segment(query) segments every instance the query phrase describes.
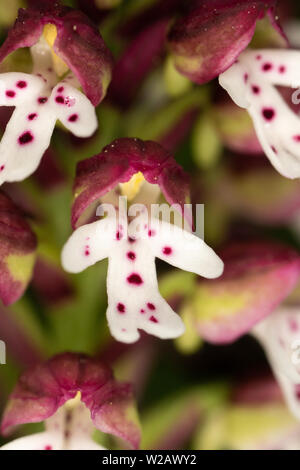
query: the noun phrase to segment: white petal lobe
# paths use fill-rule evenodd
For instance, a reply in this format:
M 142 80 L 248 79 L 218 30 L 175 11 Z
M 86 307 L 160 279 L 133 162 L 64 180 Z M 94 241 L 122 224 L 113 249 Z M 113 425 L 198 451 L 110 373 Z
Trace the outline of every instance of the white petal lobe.
M 292 88 L 300 88 L 300 52 L 293 50 L 254 50 L 243 52 L 239 57 L 239 61 L 219 77 L 219 82 L 227 91 L 236 104 L 247 109 L 253 121 L 256 132 L 265 153 L 278 172 L 289 178 L 300 178 L 300 118 L 284 100 L 276 87 L 281 86 Z M 293 99 L 299 102 L 297 92 L 293 94 L 291 89 L 291 107 Z
M 178 227 L 154 219 L 148 225 L 148 218 L 144 216 L 133 219 L 127 229 L 124 223 L 120 224 L 113 218 L 108 218 L 81 227 L 75 231 L 66 244 L 62 253 L 62 264 L 65 270 L 72 272 L 79 272 L 105 257 L 109 258 L 107 281 L 108 302 L 107 317 L 112 335 L 119 341 L 127 343 L 132 343 L 138 340 L 140 336 L 139 330 L 143 330 L 158 337 L 165 339 L 175 338 L 183 334 L 185 328 L 181 319 L 161 296 L 158 287 L 155 260 L 158 257 L 173 265 L 209 278 L 217 277 L 223 272 L 223 262 L 204 241 Z
M 12 441 L 5 445 L 0 448 L 0 450 L 63 450 L 63 445 L 62 436 L 56 433 L 45 432 L 41 432 L 17 439 Z
M 298 307 L 286 307 L 278 310 L 257 325 L 253 330 L 253 335 L 257 338 L 264 348 L 269 360 L 275 376 L 277 379 L 286 399 L 289 408 L 296 418 L 300 419 L 300 322 L 300 311 Z
M 93 106 L 86 96 L 68 83 L 60 83 L 51 91 L 51 84 L 53 80 L 53 72 L 46 71 L 38 76 L 21 73 L 12 73 L 0 74 L 0 106 L 16 107 L 7 125 L 0 144 L 0 185 L 4 183 L 24 180 L 36 170 L 40 163 L 42 156 L 49 146 L 56 121 L 60 120 L 67 129 L 78 137 L 89 137 L 94 133 L 97 127 L 97 120 L 95 110 Z

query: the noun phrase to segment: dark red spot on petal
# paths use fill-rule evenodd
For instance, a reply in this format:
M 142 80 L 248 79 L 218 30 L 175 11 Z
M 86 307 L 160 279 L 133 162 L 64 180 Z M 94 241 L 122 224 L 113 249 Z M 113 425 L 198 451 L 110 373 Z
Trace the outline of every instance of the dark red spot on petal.
M 154 323 L 158 323 L 158 321 L 156 317 L 152 315 L 149 319 L 150 321 Z
M 55 99 L 56 102 L 60 104 L 64 104 L 65 101 L 63 96 L 57 96 Z
M 44 448 L 44 450 L 52 450 L 53 449 L 51 445 L 46 445 Z
M 271 146 L 272 151 L 276 154 L 277 154 L 277 149 L 273 146 Z
M 260 54 L 256 56 L 256 60 L 261 60 L 262 56 Z
M 286 72 L 286 67 L 283 65 L 279 67 L 279 73 L 280 73 L 282 74 Z
M 6 96 L 10 98 L 16 97 L 14 96 L 16 95 L 15 91 L 11 90 L 7 90 L 6 92 Z
M 155 236 L 156 233 L 155 230 L 151 229 L 148 231 L 148 236 L 151 237 Z
M 60 87 L 59 87 L 57 91 L 60 93 L 62 93 L 64 91 L 64 87 L 62 86 Z
M 259 94 L 260 92 L 260 88 L 256 85 L 252 85 L 252 90 L 254 94 Z
M 123 235 L 121 231 L 118 231 L 116 234 L 116 238 L 117 240 L 121 240 L 123 237 Z
M 6 165 L 1 165 L 0 168 L 0 172 L 2 172 L 4 170 L 5 166 Z
M 78 115 L 76 114 L 72 114 L 68 119 L 69 122 L 76 122 L 78 119 Z
M 21 80 L 17 82 L 16 86 L 21 89 L 25 88 L 27 87 L 27 83 L 25 81 Z
M 275 113 L 274 109 L 270 108 L 264 108 L 262 111 L 263 116 L 267 121 L 271 121 L 275 117 Z
M 299 143 L 300 141 L 300 135 L 296 135 L 292 138 L 296 141 L 295 142 Z
M 33 120 L 37 118 L 37 113 L 32 113 L 28 115 L 28 120 L 32 121 Z
M 262 67 L 262 70 L 266 72 L 270 71 L 273 67 L 274 66 L 270 63 L 264 63 Z
M 132 260 L 133 262 L 136 258 L 136 254 L 132 251 L 128 252 L 127 255 L 128 259 Z
M 30 131 L 26 131 L 20 136 L 18 140 L 21 145 L 25 145 L 33 141 L 34 138 Z
M 131 284 L 140 285 L 144 282 L 143 281 L 140 275 L 136 273 L 133 273 L 127 277 L 127 281 Z
M 128 237 L 128 242 L 132 244 L 136 242 L 136 239 L 132 238 L 133 237 Z
M 65 104 L 69 107 L 71 107 L 75 105 L 76 101 L 76 99 L 71 97 L 67 96 L 64 101 L 65 101 Z
M 48 98 L 46 97 L 39 97 L 38 99 L 38 103 L 41 104 L 45 104 L 48 100 Z
M 145 310 L 143 309 L 141 309 L 140 312 L 140 313 L 144 314 L 142 313 L 145 313 Z
M 148 304 L 147 302 L 147 305 L 148 309 L 153 310 L 157 309 L 156 308 L 154 304 L 149 302 Z
M 167 246 L 165 247 L 164 247 L 162 251 L 163 251 L 163 254 L 168 255 L 170 255 L 172 252 L 172 248 Z
M 248 73 L 245 73 L 244 76 L 244 82 L 247 83 L 248 81 L 249 76 Z
M 126 312 L 125 311 L 126 309 L 124 304 L 123 303 L 119 303 L 118 302 L 117 307 L 118 312 L 122 314 Z

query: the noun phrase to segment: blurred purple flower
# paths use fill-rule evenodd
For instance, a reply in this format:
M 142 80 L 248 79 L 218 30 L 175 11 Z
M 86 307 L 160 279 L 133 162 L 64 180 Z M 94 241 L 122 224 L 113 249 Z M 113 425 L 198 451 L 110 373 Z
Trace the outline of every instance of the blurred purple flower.
M 4 414 L 1 427 L 2 431 L 6 435 L 21 424 L 45 421 L 46 431 L 21 438 L 11 442 L 1 449 L 22 450 L 22 449 L 41 450 L 100 450 L 104 448 L 92 441 L 92 433 L 94 428 L 100 429 L 102 432 L 112 434 L 124 440 L 133 448 L 138 448 L 140 439 L 140 431 L 135 412 L 134 404 L 130 385 L 116 382 L 113 377 L 111 370 L 100 361 L 81 354 L 73 353 L 64 353 L 50 359 L 46 362 L 38 364 L 24 372 L 11 395 Z
M 4 193 L 0 192 L 0 298 L 5 305 L 11 304 L 17 301 L 23 294 L 32 276 L 36 254 L 37 240 L 29 225 L 20 211 L 15 205 Z

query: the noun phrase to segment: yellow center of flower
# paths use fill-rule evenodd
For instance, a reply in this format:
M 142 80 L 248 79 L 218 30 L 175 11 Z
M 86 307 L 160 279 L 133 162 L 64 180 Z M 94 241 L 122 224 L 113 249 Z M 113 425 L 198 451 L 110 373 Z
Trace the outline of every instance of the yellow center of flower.
M 62 59 L 54 52 L 53 48 L 57 35 L 57 29 L 55 25 L 51 24 L 47 24 L 46 26 L 45 24 L 43 31 L 43 35 L 49 46 L 51 50 L 52 57 L 53 67 L 56 73 L 59 77 L 65 74 L 69 69 L 68 67 Z
M 127 196 L 127 197 L 129 201 L 133 200 L 136 195 L 137 195 L 141 188 L 141 187 L 145 180 L 143 175 L 140 171 L 134 175 L 133 176 L 128 182 L 120 184 L 121 192 L 123 196 Z
M 66 409 L 70 411 L 77 407 L 80 403 L 81 399 L 81 393 L 79 390 L 76 395 L 73 399 L 68 400 L 65 404 Z

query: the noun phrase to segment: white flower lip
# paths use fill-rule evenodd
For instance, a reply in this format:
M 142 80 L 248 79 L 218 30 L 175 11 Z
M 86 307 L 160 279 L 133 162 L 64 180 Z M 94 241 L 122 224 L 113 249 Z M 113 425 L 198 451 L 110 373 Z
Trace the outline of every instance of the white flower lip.
M 223 271 L 223 262 L 203 240 L 173 225 L 154 219 L 149 220 L 145 215 L 143 221 L 140 216 L 138 222 L 141 227 L 140 237 L 135 237 L 135 218 L 127 228 L 127 219 L 117 222 L 114 217 L 109 217 L 81 227 L 73 233 L 65 245 L 62 252 L 62 265 L 65 270 L 73 273 L 77 273 L 105 258 L 109 258 L 107 281 L 108 301 L 107 318 L 112 335 L 119 341 L 129 343 L 137 341 L 140 335 L 138 331 L 140 329 L 163 339 L 175 338 L 183 334 L 185 328 L 181 319 L 161 296 L 158 289 L 155 264 L 156 257 L 176 267 L 210 278 L 219 277 Z
M 78 137 L 90 137 L 95 131 L 98 125 L 94 107 L 86 96 L 75 87 L 76 83 L 71 74 L 55 86 L 57 80 L 52 67 L 50 48 L 42 40 L 31 49 L 34 63 L 34 75 L 14 72 L 0 74 L 0 106 L 16 107 L 7 125 L 0 144 L 0 185 L 6 182 L 22 181 L 33 173 L 37 168 L 45 151 L 49 146 L 57 119 L 71 132 Z
M 300 87 L 300 52 L 295 50 L 247 50 L 240 55 L 238 61 L 219 77 L 220 84 L 226 90 L 237 105 L 247 109 L 252 119 L 258 138 L 265 153 L 272 164 L 280 174 L 291 179 L 300 177 L 300 117 L 292 111 L 275 86 L 294 88 Z

